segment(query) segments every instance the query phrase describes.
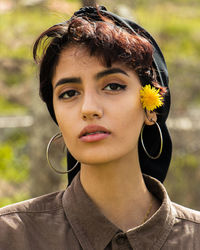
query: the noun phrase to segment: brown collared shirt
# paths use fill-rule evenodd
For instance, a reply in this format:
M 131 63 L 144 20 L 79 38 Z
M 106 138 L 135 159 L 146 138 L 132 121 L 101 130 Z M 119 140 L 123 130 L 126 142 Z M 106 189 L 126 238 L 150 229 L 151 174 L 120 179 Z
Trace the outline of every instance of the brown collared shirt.
M 181 206 L 171 202 L 163 185 L 158 181 L 148 176 L 144 176 L 147 187 L 161 202 L 159 210 L 148 220 L 143 224 L 127 232 L 123 232 L 109 221 L 98 209 L 85 192 L 80 182 L 79 173 L 70 186 L 64 191 L 50 194 L 19 203 L 0 209 L 0 250 L 78 250 L 82 249 L 87 250 L 104 250 L 102 249 L 125 250 L 131 249 L 140 250 L 154 250 L 158 249 L 169 250 L 175 250 L 179 249 L 186 250 L 200 250 L 200 213 Z

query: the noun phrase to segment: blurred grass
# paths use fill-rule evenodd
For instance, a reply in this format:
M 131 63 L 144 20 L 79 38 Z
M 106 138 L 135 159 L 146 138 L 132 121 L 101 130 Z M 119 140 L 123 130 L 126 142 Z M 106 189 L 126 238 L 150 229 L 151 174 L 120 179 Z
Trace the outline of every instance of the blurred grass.
M 140 7 L 136 9 L 135 13 L 137 18 L 142 25 L 153 34 L 160 45 L 165 56 L 167 62 L 171 63 L 175 60 L 190 60 L 194 62 L 199 62 L 200 56 L 200 8 L 197 8 L 197 6 L 187 5 L 182 5 L 174 3 L 167 2 L 165 3 L 161 3 L 148 8 Z
M 0 203 L 0 207 L 6 206 L 10 204 L 16 203 L 21 201 L 26 200 L 30 198 L 28 192 L 27 195 L 24 191 L 21 193 L 16 193 L 15 195 L 7 197 L 1 197 Z
M 1 142 L 0 145 L 0 178 L 9 182 L 16 183 L 24 182 L 27 178 L 29 174 L 29 159 L 27 155 L 27 136 L 24 134 L 20 133 L 14 133 L 9 136 L 5 142 Z
M 6 115 L 4 116 L 15 115 L 25 115 L 27 112 L 27 107 L 14 103 L 11 102 L 5 98 L 4 99 L 1 95 L 0 97 L 0 115 L 2 116 Z
M 26 183 L 29 177 L 30 165 L 30 161 L 28 156 L 27 147 L 27 136 L 25 132 L 15 130 L 9 134 L 5 141 L 0 142 L 0 187 L 1 185 L 0 194 L 0 207 L 3 206 L 29 198 L 28 189 L 26 189 Z
M 199 210 L 199 198 L 200 194 L 199 185 L 200 174 L 199 167 L 199 157 L 198 157 L 194 154 L 193 154 L 186 152 L 184 153 L 179 153 L 174 155 L 172 160 L 171 167 L 166 180 L 165 183 L 165 187 L 166 185 L 169 195 L 170 193 L 170 198 L 180 204 L 191 207 L 191 208 Z
M 3 14 L 4 22 L 1 23 L 0 30 L 0 36 L 2 37 L 0 45 L 0 51 L 1 57 L 11 58 L 28 59 L 32 60 L 32 46 L 33 42 L 40 33 L 46 28 L 50 26 L 63 20 L 58 14 L 49 12 L 43 8 L 32 8 L 18 7 L 13 11 Z

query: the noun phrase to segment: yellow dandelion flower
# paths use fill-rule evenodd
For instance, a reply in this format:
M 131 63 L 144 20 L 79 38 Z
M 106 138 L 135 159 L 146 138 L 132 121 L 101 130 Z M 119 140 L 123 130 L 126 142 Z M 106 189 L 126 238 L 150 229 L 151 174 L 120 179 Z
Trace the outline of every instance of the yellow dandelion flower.
M 143 106 L 143 108 L 149 111 L 152 111 L 159 107 L 161 107 L 163 104 L 163 97 L 159 93 L 159 89 L 154 88 L 156 87 L 151 87 L 151 85 L 149 84 L 147 85 L 146 85 L 140 90 L 141 102 Z

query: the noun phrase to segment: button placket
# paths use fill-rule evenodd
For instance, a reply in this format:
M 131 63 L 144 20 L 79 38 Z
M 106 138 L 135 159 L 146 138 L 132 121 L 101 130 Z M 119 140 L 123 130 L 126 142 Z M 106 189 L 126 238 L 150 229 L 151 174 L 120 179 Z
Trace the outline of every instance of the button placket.
M 125 242 L 127 238 L 125 234 L 123 233 L 118 233 L 120 234 L 116 235 L 116 241 L 117 245 L 123 245 Z

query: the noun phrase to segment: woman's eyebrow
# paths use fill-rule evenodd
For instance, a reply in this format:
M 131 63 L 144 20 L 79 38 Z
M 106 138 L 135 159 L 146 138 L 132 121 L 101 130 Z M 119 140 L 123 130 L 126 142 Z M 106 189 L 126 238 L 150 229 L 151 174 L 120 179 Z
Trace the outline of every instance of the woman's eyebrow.
M 58 81 L 55 86 L 54 89 L 58 86 L 61 85 L 68 83 L 81 83 L 81 79 L 79 78 L 72 77 L 70 78 L 63 78 Z
M 105 76 L 112 74 L 120 73 L 125 75 L 128 76 L 129 76 L 128 73 L 123 70 L 119 68 L 114 68 L 110 69 L 107 69 L 103 71 L 96 74 L 95 78 L 98 79 L 99 79 Z M 68 78 L 63 78 L 58 81 L 55 86 L 54 89 L 58 86 L 61 85 L 69 83 L 81 83 L 81 78 L 77 77 L 79 78 L 74 77 L 70 77 Z
M 119 73 L 123 74 L 127 76 L 129 76 L 127 72 L 119 68 L 111 68 L 113 69 L 108 69 L 101 72 L 97 73 L 95 78 L 98 79 L 99 79 L 107 75 Z

